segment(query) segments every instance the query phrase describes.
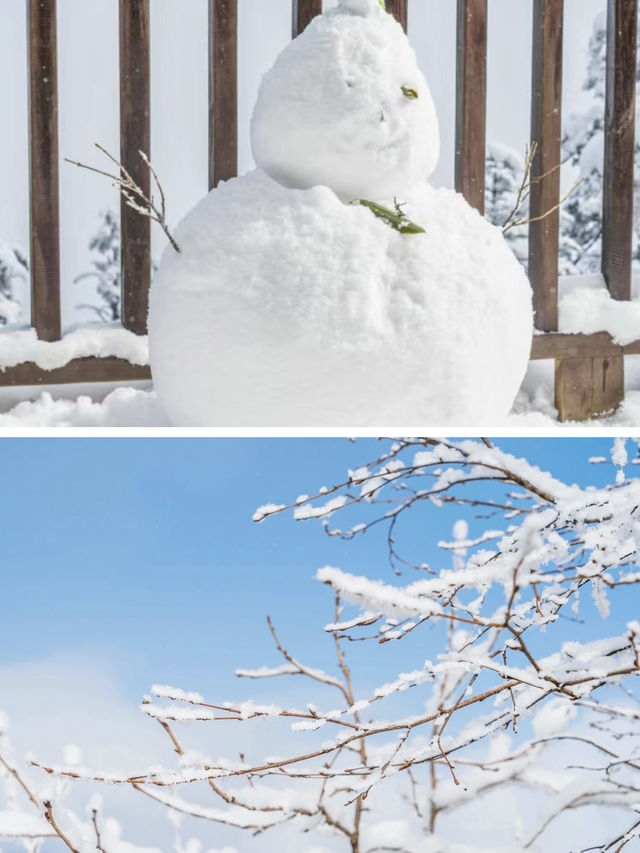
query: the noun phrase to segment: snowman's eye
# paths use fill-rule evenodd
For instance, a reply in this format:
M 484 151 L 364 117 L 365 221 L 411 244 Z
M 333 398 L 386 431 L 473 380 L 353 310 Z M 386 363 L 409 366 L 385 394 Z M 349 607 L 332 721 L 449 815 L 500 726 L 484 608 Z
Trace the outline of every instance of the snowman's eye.
M 404 96 L 410 99 L 414 100 L 419 98 L 418 92 L 414 89 L 406 86 L 401 86 L 401 90 Z
M 345 83 L 348 88 L 352 88 L 354 87 L 354 83 L 350 80 L 346 80 Z

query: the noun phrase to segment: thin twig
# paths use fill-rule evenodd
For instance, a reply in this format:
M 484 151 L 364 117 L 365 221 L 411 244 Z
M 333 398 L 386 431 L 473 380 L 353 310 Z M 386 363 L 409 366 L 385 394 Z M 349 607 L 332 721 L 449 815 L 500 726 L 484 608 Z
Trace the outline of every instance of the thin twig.
M 80 853 L 73 845 L 57 823 L 53 814 L 53 809 L 51 801 L 48 800 L 44 802 L 44 814 L 45 818 L 56 834 L 64 843 L 72 853 Z
M 557 203 L 548 210 L 538 216 L 525 218 L 520 220 L 517 220 L 505 227 L 503 227 L 503 233 L 506 233 L 513 228 L 536 222 L 543 220 L 559 209 L 578 188 L 581 184 L 585 182 L 586 178 L 580 178 L 571 188 Z
M 0 762 L 10 774 L 11 774 L 21 787 L 33 805 L 40 809 L 40 804 L 33 793 L 16 769 L 12 767 L 2 755 L 0 755 Z
M 101 853 L 107 853 L 102 843 L 101 836 L 98 823 L 98 811 L 94 808 L 92 811 L 92 822 L 96 838 L 96 849 Z
M 524 202 L 529 197 L 532 184 L 540 183 L 560 169 L 563 164 L 559 163 L 540 175 L 532 176 L 533 167 L 539 144 L 533 140 L 525 152 L 525 157 L 523 175 L 517 194 L 514 206 L 502 226 L 502 230 L 505 235 L 512 229 L 543 220 L 560 208 L 585 180 L 581 179 L 574 184 L 566 195 L 555 205 L 543 213 L 534 217 L 526 217 L 518 218 L 518 213 Z
M 170 230 L 166 218 L 166 201 L 165 194 L 158 176 L 147 155 L 140 150 L 138 154 L 148 169 L 160 194 L 160 207 L 157 206 L 152 194 L 147 195 L 120 161 L 99 143 L 94 143 L 95 147 L 107 157 L 120 171 L 119 175 L 114 174 L 69 158 L 65 158 L 66 162 L 108 178 L 119 191 L 128 206 L 142 215 L 159 224 L 175 251 L 180 254 L 181 249 Z

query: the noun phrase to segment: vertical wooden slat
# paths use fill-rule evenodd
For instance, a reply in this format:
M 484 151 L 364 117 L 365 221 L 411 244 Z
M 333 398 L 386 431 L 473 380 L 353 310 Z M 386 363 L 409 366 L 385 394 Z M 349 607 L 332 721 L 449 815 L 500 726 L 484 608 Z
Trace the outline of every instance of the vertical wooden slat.
M 237 93 L 237 0 L 209 0 L 209 177 L 209 187 L 214 188 L 221 180 L 227 180 L 237 175 L 237 142 L 238 138 Z
M 149 0 L 120 0 L 120 155 L 122 163 L 146 194 L 150 192 L 150 175 L 138 152 L 142 151 L 150 158 L 150 23 Z M 121 205 L 121 218 L 122 324 L 137 334 L 146 334 L 148 306 L 148 296 L 151 274 L 151 247 L 150 220 L 128 207 L 122 198 Z
M 463 194 L 469 203 L 483 213 L 485 201 L 486 119 L 487 67 L 487 0 L 457 0 L 457 42 L 455 184 L 457 190 Z
M 604 175 L 603 180 L 603 222 L 602 271 L 612 297 L 619 300 L 631 299 L 632 242 L 634 206 L 634 186 L 633 182 L 636 96 L 636 49 L 638 0 L 608 0 L 606 94 Z
M 29 127 L 30 131 L 30 243 L 31 265 L 31 321 L 40 339 L 48 341 L 58 340 L 61 334 L 60 291 L 60 239 L 59 216 L 57 63 L 56 12 L 56 0 L 28 0 Z
M 394 15 L 401 24 L 406 32 L 408 27 L 408 0 L 386 0 L 386 5 L 387 11 Z
M 534 0 L 533 15 L 532 109 L 531 116 L 531 140 L 537 144 L 537 153 L 533 164 L 530 203 L 530 218 L 545 217 L 530 224 L 529 239 L 529 274 L 534 290 L 534 304 L 537 328 L 546 331 L 556 330 L 558 320 L 557 301 L 559 234 L 559 210 L 549 213 L 558 204 L 560 196 L 560 171 L 558 167 L 561 156 L 561 116 L 563 33 L 563 0 Z M 535 180 L 544 175 L 543 179 Z
M 322 13 L 322 0 L 293 0 L 292 5 L 292 38 L 296 38 L 307 26 L 313 18 Z
M 555 400 L 561 421 L 581 421 L 616 410 L 624 395 L 624 359 L 620 356 L 565 358 L 556 360 L 555 377 Z

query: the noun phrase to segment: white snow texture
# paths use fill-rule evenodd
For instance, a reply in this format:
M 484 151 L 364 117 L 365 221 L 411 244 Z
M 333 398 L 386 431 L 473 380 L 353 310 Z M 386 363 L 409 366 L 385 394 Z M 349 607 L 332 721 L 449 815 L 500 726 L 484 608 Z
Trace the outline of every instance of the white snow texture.
M 264 74 L 251 124 L 252 149 L 257 166 L 283 185 L 302 189 L 320 185 L 331 187 L 345 202 L 358 198 L 387 199 L 406 192 L 417 180 L 428 177 L 435 167 L 439 153 L 438 123 L 428 84 L 418 67 L 414 52 L 396 18 L 384 12 L 376 0 L 345 0 L 336 8 L 314 19 L 304 32 L 283 50 L 272 69 Z M 408 97 L 402 89 L 416 93 L 418 98 Z
M 253 138 L 257 161 L 278 180 L 259 170 L 218 186 L 189 213 L 175 232 L 182 253 L 166 249 L 151 293 L 149 344 L 154 385 L 170 420 L 176 426 L 405 426 L 497 423 L 506 417 L 526 370 L 532 332 L 531 294 L 527 278 L 502 236 L 454 191 L 433 188 L 425 181 L 437 157 L 437 126 L 428 89 L 401 28 L 374 0 L 344 0 L 335 11 L 315 20 L 304 34 L 287 47 L 265 79 L 254 117 Z M 396 196 L 407 216 L 426 230 L 423 234 L 400 234 L 363 206 L 344 203 L 354 196 L 377 200 L 392 208 Z M 416 90 L 418 99 L 402 94 L 402 85 Z

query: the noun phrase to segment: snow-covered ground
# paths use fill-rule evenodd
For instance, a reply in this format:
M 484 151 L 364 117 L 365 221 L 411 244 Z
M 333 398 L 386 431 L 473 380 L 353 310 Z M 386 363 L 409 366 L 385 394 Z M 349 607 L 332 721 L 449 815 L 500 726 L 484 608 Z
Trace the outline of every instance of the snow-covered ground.
M 42 392 L 33 400 L 22 401 L 6 412 L 0 415 L 0 427 L 143 427 L 168 426 L 154 391 L 129 387 L 119 387 L 109 393 L 104 399 L 95 401 L 86 392 L 75 398 L 58 398 L 55 389 Z M 0 393 L 0 408 L 2 405 L 2 397 Z
M 151 383 L 138 382 L 126 387 L 104 386 L 52 386 L 46 389 L 0 389 L 0 427 L 165 427 L 170 426 Z M 0 332 L 0 370 L 30 359 L 46 369 L 62 366 L 70 359 L 89 355 L 118 356 L 137 364 L 148 363 L 147 341 L 123 330 L 103 325 L 73 330 L 60 342 L 48 343 L 37 341 L 32 331 Z M 560 281 L 560 331 L 608 331 L 621 345 L 640 338 L 640 277 L 636 277 L 632 303 L 611 301 L 600 276 L 574 277 Z M 553 401 L 553 361 L 530 362 L 522 388 L 506 421 L 495 427 L 570 427 L 575 424 L 559 424 Z M 611 415 L 589 421 L 584 425 L 596 427 L 640 427 L 640 356 L 630 356 L 626 358 L 626 398 L 619 410 Z
M 23 401 L 4 411 L 9 394 L 0 391 L 0 427 L 8 428 L 33 427 L 169 427 L 157 396 L 151 387 L 118 387 L 100 400 L 95 400 L 85 392 L 76 397 L 59 397 L 59 390 L 52 388 L 39 394 L 35 399 Z M 531 365 L 521 391 L 507 420 L 495 427 L 570 427 L 576 425 L 571 423 L 559 424 L 553 402 L 553 364 L 549 362 L 538 362 Z M 584 425 L 596 427 L 640 427 L 640 356 L 627 358 L 627 394 L 624 403 L 615 414 L 589 421 Z M 65 389 L 64 393 L 69 394 L 71 389 Z
M 632 302 L 611 299 L 601 274 L 565 276 L 560 279 L 558 308 L 559 316 L 559 331 L 569 333 L 592 333 L 604 331 L 609 332 L 616 343 L 623 346 L 640 339 L 640 274 L 635 274 L 632 285 Z
M 557 411 L 554 405 L 554 365 L 552 361 L 539 361 L 530 363 L 524 382 L 505 425 L 515 427 L 575 427 L 575 422 L 557 422 Z M 626 394 L 625 399 L 618 411 L 610 415 L 583 422 L 583 426 L 598 427 L 640 427 L 640 356 L 628 356 L 625 360 L 625 376 Z
M 85 385 L 78 394 L 78 386 L 55 387 L 39 392 L 33 398 L 16 402 L 16 392 L 8 389 L 0 391 L 0 428 L 41 427 L 169 427 L 157 396 L 150 383 L 136 383 L 136 387 L 118 387 L 105 393 L 103 385 L 91 390 Z M 507 420 L 495 427 L 570 427 L 576 425 L 571 423 L 559 424 L 553 402 L 553 364 L 549 362 L 537 362 L 531 364 L 521 391 Z M 602 427 L 640 427 L 640 356 L 633 356 L 626 359 L 627 391 L 625 402 L 615 414 L 586 422 L 585 426 Z

